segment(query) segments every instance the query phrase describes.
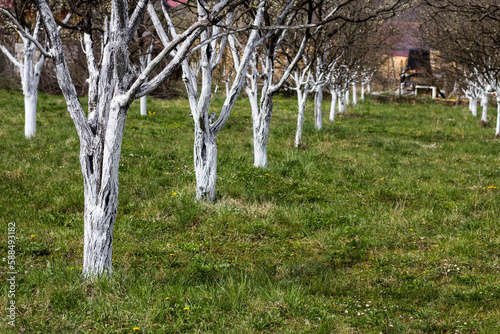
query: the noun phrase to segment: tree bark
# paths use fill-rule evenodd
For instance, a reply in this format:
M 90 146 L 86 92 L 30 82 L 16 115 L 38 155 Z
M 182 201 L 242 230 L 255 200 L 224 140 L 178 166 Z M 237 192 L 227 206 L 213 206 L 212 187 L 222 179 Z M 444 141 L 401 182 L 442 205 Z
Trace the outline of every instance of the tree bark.
M 365 85 L 362 81 L 361 86 L 361 92 L 360 97 L 361 101 L 364 101 L 365 95 Z

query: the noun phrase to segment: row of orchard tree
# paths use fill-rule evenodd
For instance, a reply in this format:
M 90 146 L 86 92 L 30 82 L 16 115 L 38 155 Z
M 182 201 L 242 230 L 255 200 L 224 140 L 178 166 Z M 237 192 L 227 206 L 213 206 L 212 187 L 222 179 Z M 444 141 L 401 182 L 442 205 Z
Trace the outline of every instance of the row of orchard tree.
M 420 9 L 422 23 L 421 30 L 423 38 L 430 48 L 439 52 L 439 58 L 442 62 L 441 66 L 455 77 L 455 90 L 462 91 L 469 101 L 469 108 L 473 116 L 477 117 L 478 100 L 482 110 L 481 121 L 485 126 L 488 122 L 487 110 L 490 97 L 496 94 L 497 110 L 497 119 L 495 131 L 496 138 L 500 137 L 500 3 L 496 0 L 425 0 Z
M 35 135 L 36 98 L 41 66 L 50 59 L 80 140 L 80 162 L 84 185 L 84 246 L 83 275 L 91 280 L 111 270 L 113 227 L 116 219 L 118 200 L 118 173 L 122 140 L 128 111 L 133 100 L 141 99 L 141 111 L 145 113 L 145 97 L 159 87 L 180 68 L 186 89 L 194 125 L 194 161 L 197 199 L 214 201 L 217 169 L 217 136 L 228 120 L 235 102 L 244 88 L 252 108 L 254 151 L 254 166 L 268 167 L 267 148 L 273 110 L 273 96 L 282 89 L 289 88 L 296 90 L 298 98 L 298 116 L 295 145 L 301 146 L 306 96 L 313 92 L 315 105 L 314 121 L 317 129 L 321 129 L 323 92 L 328 89 L 333 97 L 329 120 L 334 120 L 336 107 L 342 113 L 351 90 L 354 104 L 357 96 L 357 86 L 361 84 L 361 98 L 378 66 L 376 60 L 381 58 L 382 49 L 391 32 L 385 24 L 413 1 L 409 0 L 344 0 L 338 1 L 316 0 L 222 0 L 213 2 L 177 0 L 112 0 L 100 2 L 72 2 L 45 0 L 24 1 L 10 0 L 0 5 L 3 22 L 23 40 L 24 58 L 19 61 L 4 45 L 0 48 L 20 70 L 26 106 L 26 138 Z M 69 36 L 79 38 L 86 61 L 88 90 L 88 106 L 86 111 L 80 102 L 69 68 L 64 44 Z M 209 113 L 217 72 L 223 72 L 226 88 L 226 97 L 219 113 Z

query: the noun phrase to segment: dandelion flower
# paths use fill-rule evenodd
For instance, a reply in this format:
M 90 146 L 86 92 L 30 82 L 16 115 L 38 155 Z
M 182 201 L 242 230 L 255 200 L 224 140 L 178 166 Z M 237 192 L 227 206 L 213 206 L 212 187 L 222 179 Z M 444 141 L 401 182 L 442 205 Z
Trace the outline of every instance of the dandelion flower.
M 169 297 L 167 297 L 163 300 L 169 300 Z
M 190 308 L 186 307 L 182 310 L 190 310 L 188 309 Z
M 172 196 L 176 196 L 177 194 L 178 193 L 174 192 L 173 191 Z
M 133 330 L 135 331 L 139 331 L 140 329 L 140 327 L 134 327 Z
M 33 234 L 32 233 L 31 238 L 34 238 L 36 236 Z

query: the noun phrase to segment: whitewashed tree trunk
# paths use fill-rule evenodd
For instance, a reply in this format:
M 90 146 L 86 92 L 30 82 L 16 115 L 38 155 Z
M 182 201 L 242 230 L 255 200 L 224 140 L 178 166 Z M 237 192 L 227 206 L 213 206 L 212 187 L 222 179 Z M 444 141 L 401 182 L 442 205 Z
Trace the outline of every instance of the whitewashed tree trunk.
M 140 98 L 140 113 L 142 116 L 146 116 L 147 114 L 147 98 L 148 97 L 144 96 Z
M 343 114 L 345 111 L 346 106 L 345 103 L 346 100 L 345 91 L 341 91 L 338 96 L 339 101 L 338 102 L 338 110 L 339 114 Z
M 335 117 L 337 97 L 338 93 L 336 89 L 334 89 L 330 88 L 331 99 L 330 116 L 329 118 L 331 122 L 335 121 Z
M 23 60 L 20 62 L 10 53 L 6 47 L 0 44 L 0 49 L 14 65 L 19 69 L 20 73 L 22 88 L 24 97 L 25 115 L 25 138 L 29 139 L 35 136 L 36 130 L 36 114 L 37 106 L 38 86 L 41 72 L 45 59 L 44 54 L 40 54 L 38 59 L 35 63 L 35 53 L 36 47 L 34 42 L 38 39 L 41 26 L 41 20 L 40 15 L 37 14 L 35 26 L 33 30 L 33 40 L 29 39 L 25 34 L 30 34 L 30 29 L 26 27 L 21 30 L 21 27 L 16 25 L 16 30 L 23 42 Z M 13 17 L 9 16 L 10 20 L 15 20 Z
M 299 89 L 297 89 L 298 107 L 298 117 L 296 133 L 295 139 L 295 143 L 294 143 L 296 148 L 300 147 L 302 144 L 302 138 L 303 126 L 305 118 L 305 112 L 307 99 L 308 91 L 307 89 L 303 91 Z
M 194 158 L 196 181 L 196 196 L 199 201 L 206 198 L 214 202 L 216 198 L 215 194 L 217 169 L 217 154 L 216 135 L 208 128 L 205 132 L 201 126 L 195 126 L 194 153 Z
M 477 117 L 477 108 L 478 102 L 477 98 L 473 97 L 470 97 L 469 100 L 469 110 L 470 110 L 473 117 Z
M 364 101 L 365 97 L 365 83 L 363 82 L 361 82 L 361 87 L 360 100 L 363 101 Z
M 253 120 L 254 153 L 254 166 L 259 167 L 268 167 L 267 152 L 267 144 L 268 140 L 273 107 L 273 94 L 266 94 L 262 100 L 260 104 L 258 113 Z
M 315 126 L 317 130 L 321 130 L 322 128 L 322 105 L 323 97 L 322 86 L 317 88 L 315 91 L 314 108 Z
M 356 81 L 353 81 L 352 86 L 353 93 L 352 91 L 353 97 L 353 105 L 357 105 L 358 101 L 357 103 L 357 88 Z
M 36 119 L 37 97 L 37 91 L 33 92 L 34 91 L 28 91 L 24 93 L 25 115 L 25 136 L 27 139 L 31 138 L 35 136 L 36 130 Z
M 488 92 L 486 91 L 484 91 L 481 97 L 481 102 L 482 112 L 481 121 L 483 124 L 487 124 L 487 110 L 489 99 Z
M 152 53 L 154 45 L 154 39 L 152 39 L 150 44 L 146 52 L 146 54 L 141 54 L 139 58 L 140 64 L 140 68 L 141 72 L 144 71 L 151 62 L 152 57 Z M 144 96 L 140 98 L 140 113 L 142 116 L 146 116 L 148 112 L 147 111 L 147 98 L 148 97 Z
M 498 89 L 497 95 L 497 99 L 496 97 L 497 103 L 497 116 L 496 125 L 495 138 L 499 138 L 500 136 L 500 96 L 498 93 L 500 93 L 500 89 Z
M 344 92 L 344 106 L 348 106 L 350 103 L 350 94 L 349 85 L 350 84 L 346 83 L 346 88 Z

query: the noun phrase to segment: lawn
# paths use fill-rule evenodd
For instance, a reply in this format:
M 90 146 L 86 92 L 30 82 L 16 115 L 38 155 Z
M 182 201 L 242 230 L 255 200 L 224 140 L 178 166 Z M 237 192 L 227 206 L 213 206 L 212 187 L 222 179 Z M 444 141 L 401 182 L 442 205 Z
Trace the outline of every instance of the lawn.
M 114 230 L 112 277 L 90 285 L 80 279 L 83 254 L 83 183 L 78 159 L 79 141 L 62 96 L 39 95 L 36 138 L 24 140 L 23 99 L 21 92 L 0 91 L 0 248 L 4 257 L 8 251 L 8 223 L 16 223 L 16 327 L 7 324 L 8 268 L 5 259 L 1 267 L 0 284 L 1 327 L 3 333 L 456 333 L 497 333 L 500 326 L 500 238 L 500 142 L 493 139 L 495 129 L 479 127 L 479 119 L 472 118 L 465 107 L 448 107 L 425 99 L 416 103 L 367 101 L 349 108 L 347 115 L 337 116 L 335 123 L 328 122 L 329 102 L 324 103 L 324 129 L 318 133 L 313 126 L 312 104 L 308 105 L 303 137 L 306 144 L 298 150 L 293 148 L 297 106 L 295 98 L 276 96 L 268 150 L 269 169 L 253 167 L 251 113 L 248 100 L 240 98 L 229 121 L 218 137 L 217 203 L 211 204 L 196 202 L 193 160 L 193 126 L 187 100 L 149 100 L 149 115 L 141 118 L 137 101 L 129 112 L 122 148 L 118 215 Z M 216 96 L 212 105 L 222 106 L 222 96 Z

